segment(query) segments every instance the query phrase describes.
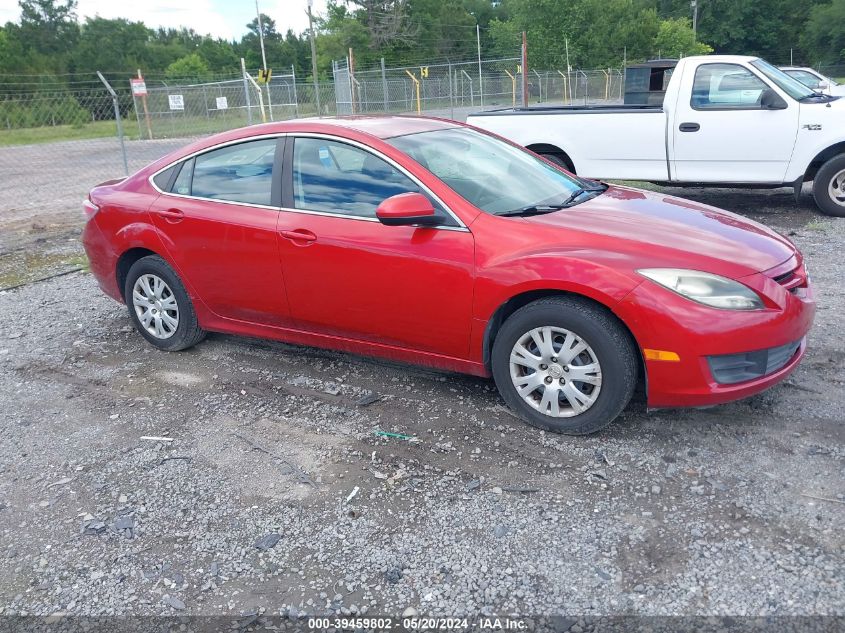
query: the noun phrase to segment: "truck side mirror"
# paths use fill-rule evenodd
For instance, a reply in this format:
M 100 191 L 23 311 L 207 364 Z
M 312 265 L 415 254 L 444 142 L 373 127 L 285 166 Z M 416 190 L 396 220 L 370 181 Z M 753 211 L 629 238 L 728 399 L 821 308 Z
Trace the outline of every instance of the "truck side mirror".
M 762 109 L 767 110 L 778 110 L 787 109 L 787 104 L 772 88 L 767 88 L 762 92 L 760 104 Z

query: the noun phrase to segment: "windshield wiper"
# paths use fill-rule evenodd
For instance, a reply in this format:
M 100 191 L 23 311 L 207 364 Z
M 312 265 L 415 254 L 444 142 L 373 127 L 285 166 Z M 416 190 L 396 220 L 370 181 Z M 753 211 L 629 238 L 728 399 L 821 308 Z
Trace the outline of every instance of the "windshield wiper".
M 495 215 L 504 216 L 519 216 L 538 215 L 553 212 L 574 206 L 576 200 L 584 194 L 603 192 L 607 189 L 607 185 L 601 185 L 597 186 L 593 186 L 577 188 L 561 203 L 557 204 L 541 204 L 531 205 L 515 210 L 498 213 Z
M 554 212 L 566 208 L 566 205 L 544 205 L 531 205 L 515 210 L 498 213 L 495 215 L 502 216 L 518 216 L 539 215 Z

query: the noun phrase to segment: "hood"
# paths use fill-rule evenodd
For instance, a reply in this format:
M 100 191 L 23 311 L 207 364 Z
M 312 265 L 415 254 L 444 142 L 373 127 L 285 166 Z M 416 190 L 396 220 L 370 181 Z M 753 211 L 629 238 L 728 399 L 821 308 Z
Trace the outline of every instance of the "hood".
M 706 205 L 671 196 L 624 187 L 612 186 L 603 194 L 563 211 L 526 218 L 532 223 L 545 224 L 578 232 L 614 238 L 615 243 L 627 243 L 626 251 L 653 255 L 660 266 L 672 266 L 706 270 L 718 262 L 720 269 L 731 268 L 735 277 L 768 270 L 788 260 L 797 251 L 791 242 L 771 229 L 738 215 Z

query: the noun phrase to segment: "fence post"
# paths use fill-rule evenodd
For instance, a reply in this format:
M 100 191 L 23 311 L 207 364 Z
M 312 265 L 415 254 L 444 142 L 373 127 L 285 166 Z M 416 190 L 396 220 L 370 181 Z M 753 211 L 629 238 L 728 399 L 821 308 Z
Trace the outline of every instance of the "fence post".
M 247 110 L 247 115 L 248 125 L 252 125 L 251 101 L 249 91 L 249 84 L 247 80 L 247 75 L 245 67 L 245 63 L 244 58 L 241 58 L 241 64 L 243 84 L 244 88 L 245 102 Z
M 449 97 L 450 101 L 450 118 L 454 120 L 454 108 L 453 91 L 452 70 L 452 66 L 450 62 L 448 65 Z
M 383 91 L 383 108 L 386 114 L 388 110 L 388 87 L 386 77 L 385 59 L 382 57 L 380 61 L 381 71 L 381 76 Z
M 116 119 L 117 133 L 120 142 L 123 161 L 125 174 L 127 176 L 129 175 L 128 168 L 128 164 L 121 120 L 118 97 L 116 93 L 100 71 L 96 71 L 99 78 L 111 95 Z
M 299 115 L 298 100 L 296 82 L 295 68 L 293 64 L 291 65 L 293 84 L 293 96 L 295 108 L 295 115 L 298 119 Z

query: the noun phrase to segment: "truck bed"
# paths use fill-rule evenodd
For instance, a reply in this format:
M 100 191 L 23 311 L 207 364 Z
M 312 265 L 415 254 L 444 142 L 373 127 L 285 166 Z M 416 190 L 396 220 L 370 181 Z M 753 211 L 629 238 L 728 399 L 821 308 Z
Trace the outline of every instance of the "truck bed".
M 468 115 L 472 117 L 511 115 L 550 115 L 573 114 L 591 114 L 644 113 L 659 113 L 663 111 L 662 106 L 640 105 L 610 104 L 612 105 L 572 105 L 550 106 L 536 106 L 496 109 L 477 112 Z

